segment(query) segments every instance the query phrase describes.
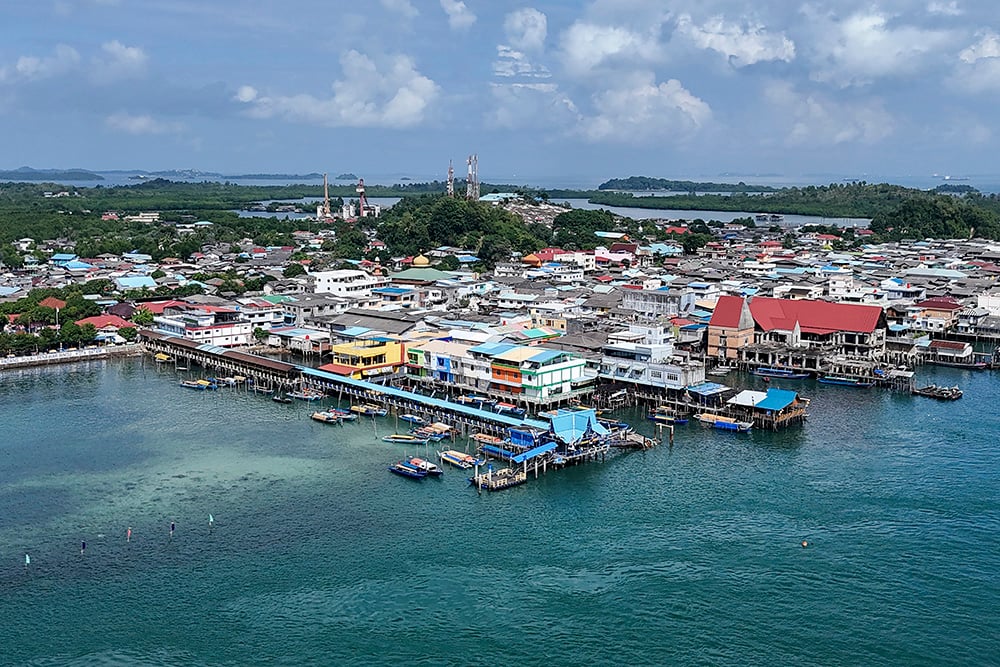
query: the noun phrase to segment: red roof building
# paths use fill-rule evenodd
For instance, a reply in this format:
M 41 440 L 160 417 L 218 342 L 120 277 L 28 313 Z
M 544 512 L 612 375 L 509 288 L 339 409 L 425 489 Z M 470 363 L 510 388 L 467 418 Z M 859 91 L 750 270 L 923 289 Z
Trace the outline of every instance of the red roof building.
M 82 326 L 86 324 L 91 324 L 99 331 L 114 331 L 126 327 L 134 327 L 134 324 L 120 317 L 110 314 L 104 314 L 86 318 L 76 321 L 77 325 Z
M 44 307 L 55 309 L 62 309 L 66 307 L 66 302 L 51 296 L 40 301 L 38 305 Z

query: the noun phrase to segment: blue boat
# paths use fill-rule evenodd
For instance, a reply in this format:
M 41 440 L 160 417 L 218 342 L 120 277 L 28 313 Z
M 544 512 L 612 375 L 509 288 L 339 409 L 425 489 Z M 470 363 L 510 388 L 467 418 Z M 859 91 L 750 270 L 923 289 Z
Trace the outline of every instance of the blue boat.
M 502 402 L 497 402 L 494 408 L 494 411 L 501 414 L 519 417 L 523 417 L 526 413 L 525 409 L 519 407 L 513 404 Z
M 422 479 L 427 476 L 427 472 L 416 467 L 400 461 L 387 468 L 389 471 L 397 475 L 413 479 Z
M 801 372 L 794 369 L 774 367 L 761 367 L 752 371 L 752 374 L 760 377 L 784 379 L 804 379 L 809 377 L 809 373 Z
M 688 419 L 684 417 L 680 417 L 674 414 L 670 408 L 666 406 L 661 406 L 651 411 L 647 414 L 647 418 L 659 424 L 674 425 L 682 425 L 688 423 Z
M 841 376 L 829 375 L 818 378 L 818 383 L 861 388 L 869 388 L 875 386 L 875 381 L 858 378 L 853 378 Z

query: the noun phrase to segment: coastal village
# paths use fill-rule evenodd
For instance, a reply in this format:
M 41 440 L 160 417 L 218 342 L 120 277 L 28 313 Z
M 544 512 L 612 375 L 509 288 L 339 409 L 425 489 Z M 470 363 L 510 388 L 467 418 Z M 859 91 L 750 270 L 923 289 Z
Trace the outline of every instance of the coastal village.
M 643 405 L 659 429 L 695 419 L 724 430 L 780 429 L 806 420 L 809 401 L 790 381 L 803 377 L 859 389 L 915 392 L 946 400 L 961 397 L 960 389 L 918 385 L 914 373 L 925 363 L 979 370 L 993 368 L 1000 334 L 1000 246 L 988 241 L 964 240 L 864 244 L 868 229 L 845 231 L 862 242 L 847 250 L 841 235 L 780 225 L 780 215 L 767 217 L 763 228 L 725 223 L 712 227 L 713 240 L 688 254 L 680 241 L 692 231 L 687 220 L 647 220 L 642 224 L 670 233 L 676 245 L 612 229 L 596 232 L 601 244 L 593 251 L 550 247 L 526 254 L 514 253 L 485 272 L 473 248 L 442 246 L 387 261 L 353 260 L 332 268 L 324 244 L 334 232 L 295 232 L 296 246 L 262 246 L 249 237 L 237 245 L 205 246 L 187 258 L 154 259 L 139 252 L 80 257 L 69 239 L 21 239 L 14 244 L 25 255 L 22 268 L 0 267 L 0 303 L 17 303 L 34 290 L 105 280 L 110 289 L 87 296 L 100 313 L 71 321 L 84 332 L 78 347 L 111 352 L 139 338 L 160 362 L 191 363 L 252 382 L 278 400 L 336 394 L 353 402 L 350 409 L 321 410 L 321 419 L 337 422 L 394 409 L 415 427 L 398 441 L 441 439 L 453 428 L 473 436 L 483 453 L 514 466 L 483 478 L 481 488 L 500 488 L 526 480 L 530 468 L 601 457 L 612 447 L 648 447 L 653 443 L 609 415 L 613 409 Z M 37 336 L 40 345 L 9 352 L 0 369 L 45 362 L 52 344 L 67 302 L 51 296 L 33 306 L 56 314 L 39 322 L 17 312 L 6 314 L 4 333 Z M 518 213 L 526 223 L 545 224 L 564 208 L 496 192 L 479 199 Z M 748 372 L 782 386 L 739 390 L 726 382 L 731 373 Z M 261 288 L 236 294 L 229 280 L 198 280 L 199 275 L 225 272 Z M 197 285 L 197 293 L 165 298 L 156 294 Z M 368 251 L 386 248 L 376 233 L 367 234 Z M 192 388 L 214 388 L 216 377 L 191 383 Z M 161 224 L 156 212 L 141 212 L 144 223 Z M 379 214 L 362 206 L 343 215 Z M 108 210 L 103 217 L 112 222 L 127 213 Z M 466 468 L 482 462 L 474 458 L 451 463 Z M 214 224 L 204 219 L 186 224 L 188 229 Z

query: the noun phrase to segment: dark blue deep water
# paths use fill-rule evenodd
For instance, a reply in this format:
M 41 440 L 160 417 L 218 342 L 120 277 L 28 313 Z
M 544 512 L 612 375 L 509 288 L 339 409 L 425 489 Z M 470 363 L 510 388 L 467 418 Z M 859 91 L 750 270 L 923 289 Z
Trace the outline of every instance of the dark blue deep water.
M 36 665 L 621 664 L 1000 665 L 1000 422 L 996 410 L 1000 378 L 946 369 L 920 372 L 922 381 L 961 385 L 967 396 L 954 404 L 893 393 L 803 383 L 800 390 L 813 400 L 807 425 L 781 433 L 723 434 L 694 425 L 678 428 L 675 444 L 553 473 L 505 493 L 477 496 L 457 470 L 421 483 L 393 477 L 385 469 L 404 449 L 376 438 L 396 429 L 392 418 L 340 427 L 311 422 L 305 404 L 283 406 L 237 390 L 204 393 L 181 389 L 173 372 L 131 360 L 0 375 L 0 664 Z

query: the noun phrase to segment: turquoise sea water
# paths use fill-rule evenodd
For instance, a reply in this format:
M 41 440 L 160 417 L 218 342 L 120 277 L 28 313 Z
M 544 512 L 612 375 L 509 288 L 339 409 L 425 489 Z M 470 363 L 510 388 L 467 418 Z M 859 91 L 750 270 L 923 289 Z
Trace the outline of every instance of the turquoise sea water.
M 678 428 L 675 444 L 560 471 L 504 493 L 477 496 L 458 471 L 447 470 L 444 479 L 413 482 L 390 475 L 385 468 L 406 449 L 376 439 L 396 428 L 391 418 L 340 427 L 312 422 L 306 404 L 281 405 L 239 391 L 195 392 L 178 387 L 175 373 L 130 360 L 0 375 L 0 663 L 37 665 L 458 664 L 660 664 L 979 665 L 1000 663 L 1000 423 L 995 410 L 998 377 L 945 369 L 920 372 L 923 380 L 962 385 L 967 397 L 955 403 L 806 383 L 800 388 L 814 400 L 806 426 L 781 433 L 723 434 L 694 425 Z M 647 428 L 634 412 L 625 418 Z

